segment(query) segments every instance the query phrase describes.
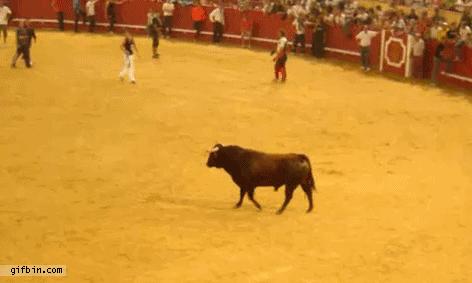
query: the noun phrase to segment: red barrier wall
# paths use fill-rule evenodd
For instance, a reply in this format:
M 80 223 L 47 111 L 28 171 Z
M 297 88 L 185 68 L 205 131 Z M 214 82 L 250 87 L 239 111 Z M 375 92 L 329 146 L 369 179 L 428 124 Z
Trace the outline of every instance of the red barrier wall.
M 249 11 L 248 16 L 253 22 L 253 45 L 268 48 L 273 48 L 274 44 L 271 40 L 275 40 L 279 29 L 286 29 L 289 40 L 293 39 L 292 19 L 283 20 L 280 15 L 265 15 L 259 11 Z M 339 58 L 351 61 L 359 61 L 358 46 L 353 36 L 359 31 L 357 27 L 352 28 L 352 37 L 347 37 L 339 27 L 328 27 L 326 37 L 326 56 Z M 146 15 L 150 7 L 160 10 L 161 4 L 147 0 L 129 0 L 116 8 L 118 31 L 121 24 L 140 26 L 138 31 L 143 31 L 142 27 L 146 22 Z M 15 18 L 24 18 L 50 20 L 56 20 L 56 15 L 50 4 L 51 0 L 10 0 L 9 5 L 12 9 Z M 446 71 L 449 74 L 454 76 L 440 75 L 438 80 L 445 83 L 472 89 L 472 48 L 465 48 L 464 61 L 460 64 L 453 64 L 451 68 Z M 174 16 L 175 37 L 191 37 L 192 23 L 190 13 L 190 7 L 177 7 Z M 225 42 L 239 42 L 241 13 L 234 9 L 225 9 Z M 378 66 L 380 62 L 381 37 L 380 33 L 372 42 L 371 55 L 371 61 L 374 66 Z M 431 71 L 432 59 L 436 42 L 427 42 L 425 74 L 429 75 Z M 72 9 L 72 0 L 57 0 L 62 4 L 65 15 L 65 19 L 71 21 L 74 17 Z M 103 0 L 96 3 L 97 23 L 106 23 Z M 397 68 L 384 63 L 384 71 L 404 76 L 404 65 Z M 208 19 L 203 26 L 204 38 L 209 38 L 212 26 Z M 403 51 L 392 43 L 392 48 L 388 52 L 390 57 L 398 57 L 398 53 Z M 306 41 L 309 45 L 312 40 L 311 29 L 307 29 Z M 38 27 L 52 27 L 56 25 L 48 21 Z M 66 28 L 71 28 L 71 23 L 66 21 Z M 211 7 L 206 7 L 207 13 L 211 11 Z M 104 30 L 102 25 L 98 30 Z M 85 26 L 80 28 L 85 30 Z

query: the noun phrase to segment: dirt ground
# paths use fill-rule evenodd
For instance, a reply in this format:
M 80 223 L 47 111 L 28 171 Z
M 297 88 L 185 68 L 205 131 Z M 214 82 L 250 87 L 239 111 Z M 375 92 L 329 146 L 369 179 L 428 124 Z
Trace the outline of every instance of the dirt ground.
M 118 75 L 122 62 L 119 46 L 122 38 L 106 35 L 80 35 L 40 32 L 32 52 L 34 68 L 27 71 L 19 61 L 17 69 L 9 69 L 9 62 L 14 48 L 13 37 L 7 45 L 0 44 L 0 264 L 67 264 L 68 276 L 64 278 L 0 278 L 0 282 L 472 282 L 472 94 L 395 81 L 374 74 L 364 75 L 357 68 L 290 56 L 288 63 L 289 78 L 286 84 L 272 83 L 272 65 L 269 53 L 177 41 L 161 41 L 160 60 L 151 60 L 149 39 L 138 38 L 137 85 L 119 82 Z M 206 151 L 216 142 L 239 145 L 264 151 L 305 153 L 311 158 L 319 192 L 315 197 L 315 211 L 306 215 L 307 202 L 300 188 L 283 216 L 274 215 L 284 198 L 283 190 L 259 187 L 255 196 L 264 208 L 259 213 L 247 199 L 240 210 L 231 209 L 238 197 L 238 190 L 224 171 L 206 168 Z

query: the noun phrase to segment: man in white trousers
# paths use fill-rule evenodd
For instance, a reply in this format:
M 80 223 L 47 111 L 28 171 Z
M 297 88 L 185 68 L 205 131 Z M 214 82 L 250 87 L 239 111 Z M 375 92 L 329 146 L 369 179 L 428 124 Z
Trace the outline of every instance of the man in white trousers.
M 131 34 L 127 31 L 125 31 L 125 38 L 121 46 L 122 51 L 123 49 L 124 55 L 124 65 L 122 70 L 119 75 L 121 81 L 123 81 L 125 75 L 128 74 L 130 82 L 133 84 L 137 83 L 136 82 L 135 76 L 134 53 L 138 53 L 138 51 L 133 38 Z

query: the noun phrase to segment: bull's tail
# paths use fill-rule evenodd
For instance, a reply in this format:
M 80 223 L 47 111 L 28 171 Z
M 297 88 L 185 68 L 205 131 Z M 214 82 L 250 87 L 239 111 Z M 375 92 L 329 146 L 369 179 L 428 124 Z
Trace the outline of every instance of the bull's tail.
M 314 177 L 312 173 L 312 169 L 310 161 L 306 155 L 303 155 L 301 156 L 303 160 L 304 161 L 308 164 L 308 168 L 309 172 L 307 177 L 306 178 L 305 182 L 308 186 L 312 187 L 315 192 L 317 192 L 316 185 Z

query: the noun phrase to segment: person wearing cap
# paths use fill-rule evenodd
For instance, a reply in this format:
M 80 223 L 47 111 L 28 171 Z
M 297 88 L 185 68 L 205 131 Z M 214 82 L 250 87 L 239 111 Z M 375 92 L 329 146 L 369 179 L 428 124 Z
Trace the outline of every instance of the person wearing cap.
M 416 33 L 414 36 L 411 53 L 412 57 L 412 73 L 414 78 L 422 79 L 424 70 L 423 71 L 425 43 L 423 39 L 422 38 L 420 33 Z

